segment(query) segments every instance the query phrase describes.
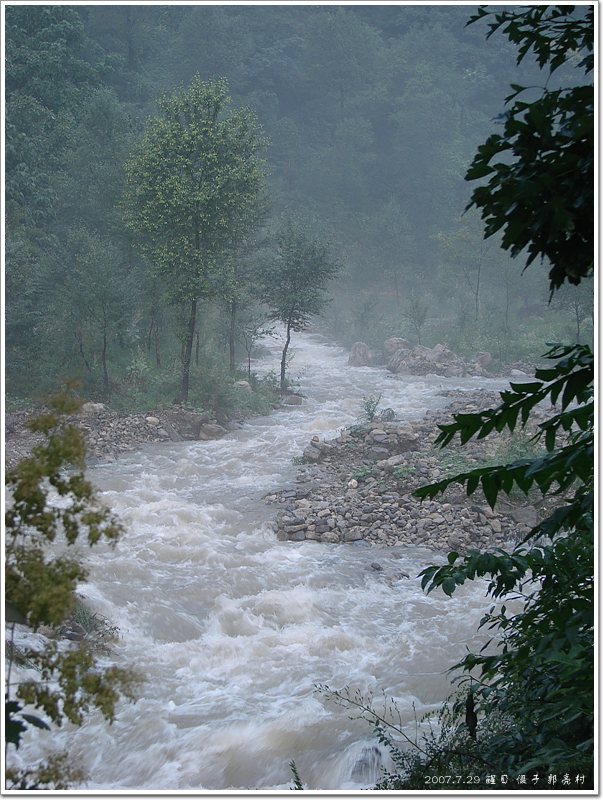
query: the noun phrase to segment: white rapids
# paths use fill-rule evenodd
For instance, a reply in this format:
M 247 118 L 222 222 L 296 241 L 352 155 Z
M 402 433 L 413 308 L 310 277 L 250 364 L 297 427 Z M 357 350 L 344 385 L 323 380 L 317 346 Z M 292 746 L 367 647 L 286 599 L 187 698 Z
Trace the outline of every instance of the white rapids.
M 482 584 L 463 586 L 451 600 L 438 591 L 426 597 L 415 575 L 439 557 L 422 548 L 373 549 L 348 545 L 278 542 L 269 524 L 275 510 L 262 501 L 263 494 L 291 483 L 297 470 L 292 462 L 315 433 L 327 439 L 360 417 L 363 397 L 382 393 L 381 406 L 394 408 L 399 418 L 416 419 L 448 402 L 441 389 L 503 388 L 505 381 L 479 378 L 394 377 L 379 369 L 347 367 L 347 353 L 314 334 L 296 334 L 291 370 L 305 396 L 303 405 L 252 420 L 219 441 L 151 444 L 110 464 L 96 466 L 88 472 L 106 502 L 122 520 L 126 531 L 114 551 L 102 545 L 85 554 L 91 577 L 81 590 L 91 606 L 120 628 L 121 639 L 116 648 L 119 663 L 134 666 L 146 678 L 138 701 L 121 705 L 115 722 L 110 726 L 93 713 L 79 729 L 67 725 L 52 734 L 52 749 L 63 746 L 89 774 L 88 790 L 138 790 L 189 791 L 283 789 L 290 787 L 292 759 L 309 789 L 360 789 L 373 786 L 386 759 L 365 721 L 349 719 L 349 713 L 315 692 L 315 683 L 395 697 L 404 722 L 414 731 L 415 720 L 437 705 L 451 691 L 447 667 L 461 657 L 489 603 Z M 49 744 L 37 730 L 18 752 L 26 761 L 41 755 Z M 393 563 L 412 578 L 388 583 L 370 565 L 375 559 L 386 566 Z M 254 366 L 263 372 L 278 367 L 279 343 Z

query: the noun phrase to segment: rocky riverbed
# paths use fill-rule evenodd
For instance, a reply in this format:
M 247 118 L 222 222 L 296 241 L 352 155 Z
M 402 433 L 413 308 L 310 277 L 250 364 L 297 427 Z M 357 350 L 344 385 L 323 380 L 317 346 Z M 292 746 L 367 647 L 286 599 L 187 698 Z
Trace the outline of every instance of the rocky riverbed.
M 145 443 L 190 440 L 207 440 L 219 438 L 239 423 L 229 422 L 220 423 L 209 415 L 176 408 L 148 413 L 122 414 L 101 403 L 83 403 L 79 413 L 67 420 L 83 432 L 86 441 L 89 464 L 114 460 L 125 453 L 135 450 Z M 26 424 L 35 414 L 31 412 L 20 411 L 6 414 L 5 425 L 5 464 L 8 469 L 30 454 L 32 446 L 42 441 L 43 437 L 30 431 Z
M 507 461 L 519 456 L 508 451 L 518 440 L 496 434 L 479 443 L 472 441 L 462 447 L 454 444 L 442 450 L 433 446 L 439 423 L 450 422 L 453 413 L 477 411 L 499 403 L 498 393 L 451 392 L 451 403 L 444 411 L 430 412 L 421 421 L 410 423 L 396 420 L 394 410 L 341 431 L 337 438 L 325 441 L 314 435 L 301 455 L 295 486 L 266 496 L 266 501 L 277 506 L 273 527 L 279 540 L 312 540 L 325 543 L 388 547 L 412 544 L 439 550 L 479 548 L 505 545 L 522 537 L 536 524 L 545 511 L 539 497 L 509 499 L 501 494 L 495 512 L 489 507 L 479 490 L 468 499 L 461 487 L 451 487 L 436 500 L 421 502 L 411 494 L 417 487 L 490 461 Z M 149 442 L 217 439 L 236 423 L 221 424 L 207 415 L 176 408 L 147 414 L 120 414 L 99 403 L 84 403 L 80 412 L 69 420 L 85 434 L 89 462 L 110 461 Z M 6 414 L 5 459 L 7 469 L 29 454 L 32 446 L 42 438 L 27 429 L 28 412 Z M 533 431 L 538 420 L 538 411 L 531 423 Z M 521 440 L 529 448 L 526 435 Z
M 264 499 L 278 508 L 273 528 L 280 540 L 311 540 L 335 544 L 342 543 L 382 547 L 417 545 L 439 550 L 482 548 L 507 545 L 523 537 L 538 521 L 544 510 L 542 499 L 500 496 L 495 510 L 490 509 L 480 490 L 468 498 L 461 487 L 451 487 L 436 500 L 421 502 L 411 494 L 418 487 L 482 464 L 486 461 L 504 463 L 518 457 L 517 448 L 531 449 L 527 434 L 512 438 L 504 435 L 491 436 L 485 441 L 468 443 L 462 447 L 453 444 L 444 449 L 433 447 L 439 423 L 450 422 L 453 413 L 478 411 L 499 404 L 499 394 L 453 392 L 454 399 L 444 411 L 430 412 L 418 423 L 401 422 L 391 418 L 392 411 L 344 430 L 334 439 L 323 441 L 314 435 L 300 458 L 300 467 L 294 488 L 268 494 Z M 532 432 L 538 419 L 532 419 Z

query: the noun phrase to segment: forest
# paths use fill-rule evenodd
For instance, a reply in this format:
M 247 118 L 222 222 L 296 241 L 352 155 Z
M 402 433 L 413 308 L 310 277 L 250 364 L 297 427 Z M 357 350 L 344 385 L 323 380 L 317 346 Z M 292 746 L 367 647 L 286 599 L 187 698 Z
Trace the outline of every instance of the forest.
M 317 324 L 333 339 L 347 346 L 359 339 L 377 347 L 391 335 L 432 346 L 441 341 L 462 355 L 488 350 L 497 365 L 537 360 L 544 341 L 593 340 L 592 286 L 564 287 L 551 303 L 537 263 L 518 280 L 519 268 L 493 237 L 483 241 L 483 224 L 474 208 L 463 213 L 469 197 L 464 175 L 475 149 L 495 125 L 510 83 L 538 84 L 538 67 L 527 58 L 515 68 L 510 43 L 500 36 L 485 45 L 481 30 L 465 26 L 469 10 L 461 7 L 367 7 L 83 6 L 8 6 L 6 13 L 6 226 L 6 376 L 9 407 L 19 407 L 70 378 L 81 380 L 83 397 L 111 402 L 117 409 L 144 409 L 170 403 L 182 393 L 182 361 L 193 370 L 190 405 L 205 408 L 234 403 L 232 385 L 237 370 L 245 372 L 248 350 L 261 342 L 275 308 L 262 273 L 274 268 L 287 226 L 324 250 L 338 275 L 329 281 L 332 302 Z M 238 225 L 223 242 L 200 243 L 216 252 L 201 269 L 191 336 L 190 286 L 166 253 L 158 254 L 150 240 L 163 234 L 144 227 L 132 188 L 140 189 L 140 171 L 154 164 L 158 181 L 166 151 L 149 152 L 149 137 L 170 104 L 196 81 L 219 82 L 223 114 L 249 114 L 255 140 L 248 143 L 257 171 Z M 561 79 L 576 80 L 570 69 Z
M 595 790 L 594 465 L 594 6 L 246 5 L 14 5 L 5 7 L 5 655 L 5 752 L 7 789 L 216 790 Z

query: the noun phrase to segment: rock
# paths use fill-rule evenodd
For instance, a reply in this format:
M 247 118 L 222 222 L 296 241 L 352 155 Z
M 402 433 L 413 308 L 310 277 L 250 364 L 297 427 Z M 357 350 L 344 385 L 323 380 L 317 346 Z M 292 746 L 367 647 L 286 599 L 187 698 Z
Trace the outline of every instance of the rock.
M 165 423 L 167 422 L 176 433 L 180 436 L 180 440 L 197 440 L 200 438 L 217 438 L 211 434 L 204 437 L 200 437 L 201 428 L 205 425 L 210 423 L 210 418 L 209 414 L 190 411 L 183 409 L 174 409 L 165 412 L 164 422 L 164 426 L 172 438 L 170 428 Z
M 395 420 L 395 411 L 391 408 L 386 408 L 379 414 L 379 418 L 384 421 L 391 421 Z
M 248 381 L 244 380 L 239 380 L 234 383 L 234 386 L 245 391 L 251 394 L 253 390 L 251 385 Z
M 208 440 L 220 438 L 227 433 L 227 429 L 220 425 L 210 423 L 206 423 L 201 426 L 197 438 L 201 440 Z
M 538 514 L 535 508 L 529 506 L 514 509 L 509 512 L 509 515 L 516 523 L 525 525 L 531 528 L 535 527 L 538 523 Z
M 483 368 L 487 367 L 492 361 L 492 356 L 489 352 L 485 351 L 479 351 L 476 355 L 474 360 L 477 365 Z
M 372 562 L 371 565 L 370 565 L 373 570 L 378 571 L 383 571 L 383 567 L 380 563 L 376 562 Z
M 358 481 L 355 479 L 350 479 L 347 484 L 348 488 L 353 489 L 357 489 L 358 487 Z
M 332 543 L 339 543 L 340 539 L 339 535 L 333 531 L 328 531 L 321 534 L 321 542 Z
M 520 378 L 529 377 L 527 373 L 522 370 L 518 369 L 511 369 L 510 373 L 511 377 Z
M 106 405 L 102 403 L 86 402 L 81 407 L 79 410 L 79 416 L 84 416 L 84 417 L 103 412 L 107 410 Z
M 407 374 L 409 370 L 408 358 L 411 351 L 405 350 L 398 350 L 393 353 L 387 364 L 387 369 L 395 374 Z
M 298 394 L 292 393 L 288 393 L 290 394 L 285 394 L 282 398 L 282 404 L 292 406 L 297 406 L 302 405 L 302 396 Z
M 155 427 L 159 426 L 160 422 L 158 418 L 154 416 L 149 416 L 145 418 L 146 423 L 154 427 Z
M 411 348 L 410 343 L 405 339 L 397 337 L 391 337 L 385 341 L 383 345 L 383 349 L 386 355 L 391 356 L 396 352 L 400 350 L 410 350 Z
M 374 359 L 374 355 L 366 343 L 362 342 L 355 342 L 352 346 L 348 362 L 348 365 L 357 367 L 370 365 Z
M 320 450 L 314 447 L 311 442 L 303 451 L 303 458 L 308 461 L 314 462 L 318 462 L 322 459 L 322 454 Z

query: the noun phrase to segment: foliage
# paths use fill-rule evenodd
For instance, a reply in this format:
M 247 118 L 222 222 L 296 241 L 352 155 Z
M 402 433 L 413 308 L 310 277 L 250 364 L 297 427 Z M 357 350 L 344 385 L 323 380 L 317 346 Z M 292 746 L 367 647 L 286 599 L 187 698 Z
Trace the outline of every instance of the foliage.
M 300 777 L 296 766 L 295 761 L 291 760 L 289 764 L 290 769 L 293 777 L 293 790 L 304 790 L 304 787 Z
M 227 110 L 230 102 L 225 79 L 203 82 L 197 74 L 188 89 L 160 98 L 159 105 L 161 115 L 150 120 L 145 136 L 127 165 L 128 185 L 126 204 L 129 226 L 139 237 L 140 247 L 157 269 L 168 281 L 172 299 L 189 304 L 190 312 L 183 335 L 182 382 L 178 400 L 185 403 L 188 399 L 190 363 L 196 327 L 197 300 L 217 294 L 222 276 L 220 270 L 225 254 L 255 226 L 264 176 L 263 164 L 259 154 L 267 143 L 251 110 Z
M 44 433 L 45 441 L 32 449 L 32 454 L 6 473 L 8 501 L 6 516 L 5 596 L 8 619 L 26 623 L 35 630 L 43 625 L 57 627 L 75 610 L 75 587 L 86 578 L 86 570 L 68 551 L 83 538 L 91 546 L 104 539 L 112 545 L 122 531 L 120 525 L 98 501 L 93 488 L 83 475 L 85 451 L 82 435 L 74 426 L 67 424 L 66 417 L 78 409 L 80 403 L 66 393 L 50 398 L 47 411 L 36 418 L 29 425 L 32 431 Z M 38 675 L 18 680 L 16 699 L 12 699 L 11 673 L 14 650 L 10 653 L 6 695 L 7 741 L 17 747 L 28 726 L 48 728 L 47 720 L 60 726 L 65 720 L 80 725 L 87 712 L 96 707 L 110 721 L 114 719 L 116 705 L 121 695 L 131 697 L 136 681 L 132 672 L 115 666 L 100 669 L 86 644 L 66 648 L 50 640 L 42 648 L 28 647 L 21 651 L 21 657 Z M 13 771 L 11 779 L 17 786 L 26 781 L 29 789 L 50 779 L 44 769 L 33 777 Z M 45 718 L 25 712 L 26 705 L 41 710 Z
M 480 623 L 493 634 L 478 654 L 469 652 L 456 667 L 467 673 L 481 716 L 479 753 L 492 770 L 510 775 L 516 788 L 519 774 L 582 772 L 589 787 L 593 783 L 594 653 L 593 610 L 594 552 L 594 403 L 593 399 L 594 359 L 589 347 L 577 344 L 572 346 L 553 345 L 546 355 L 556 364 L 535 371 L 535 380 L 502 391 L 500 406 L 475 414 L 457 414 L 452 424 L 444 425 L 436 442 L 444 446 L 458 436 L 461 444 L 506 430 L 525 427 L 536 404 L 549 401 L 554 409 L 533 438 L 545 446 L 544 454 L 521 458 L 505 465 L 476 468 L 415 491 L 421 499 L 435 496 L 453 483 L 464 485 L 469 496 L 480 487 L 492 508 L 501 492 L 510 493 L 515 486 L 525 493 L 533 487 L 558 500 L 557 507 L 511 551 L 449 553 L 446 566 L 429 566 L 421 573 L 423 589 L 440 588 L 449 596 L 467 580 L 489 576 L 488 592 L 496 602 Z M 592 166 L 592 109 L 588 87 L 546 93 L 536 104 L 516 104 L 506 116 L 506 137 L 514 137 L 514 162 L 491 168 L 486 165 L 494 153 L 512 148 L 502 137 L 491 137 L 479 152 L 467 175 L 470 180 L 495 172 L 487 187 L 474 190 L 473 201 L 484 209 L 487 235 L 506 225 L 502 244 L 517 254 L 528 244 L 528 265 L 539 254 L 551 259 L 550 285 L 552 293 L 566 281 L 577 284 L 592 270 L 593 236 L 592 214 L 588 211 L 590 186 L 581 177 Z M 592 51 L 592 8 L 580 19 L 571 19 L 572 7 L 541 7 L 495 14 L 490 33 L 505 23 L 508 37 L 520 46 L 519 61 L 533 48 L 541 66 L 548 64 L 552 73 L 576 51 Z M 557 175 L 564 173 L 563 201 L 570 203 L 570 210 L 539 202 L 548 180 L 558 193 Z M 527 146 L 527 140 L 547 149 L 543 159 Z M 539 196 L 536 222 L 525 199 L 531 204 Z M 588 71 L 593 59 L 587 54 L 580 65 Z M 447 752 L 445 739 L 440 740 L 441 755 Z M 482 8 L 476 18 L 489 16 Z M 514 98 L 523 88 L 514 85 Z M 419 763 L 419 774 L 429 764 Z
M 111 402 L 123 406 L 145 391 L 130 391 L 126 369 L 142 350 L 160 367 L 187 356 L 183 346 L 192 314 L 191 301 L 182 295 L 183 264 L 173 264 L 173 271 L 158 270 L 149 248 L 137 250 L 143 234 L 130 230 L 120 201 L 127 183 L 124 164 L 136 149 L 157 96 L 174 97 L 200 73 L 203 77 L 226 76 L 234 100 L 223 116 L 249 106 L 269 135 L 267 192 L 244 212 L 238 222 L 271 230 L 282 215 L 312 220 L 311 229 L 341 254 L 347 269 L 338 276 L 334 301 L 324 326 L 346 345 L 361 339 L 376 349 L 391 335 L 418 335 L 430 347 L 441 341 L 468 355 L 476 343 L 503 363 L 536 357 L 543 340 L 560 341 L 579 324 L 583 338 L 582 310 L 567 304 L 547 319 L 520 316 L 525 299 L 537 293 L 537 275 L 530 269 L 519 287 L 510 255 L 493 247 L 478 265 L 477 212 L 460 220 L 458 211 L 467 200 L 462 174 L 477 144 L 484 139 L 511 73 L 506 40 L 486 49 L 474 26 L 464 30 L 465 9 L 449 7 L 248 8 L 244 6 L 49 6 L 31 5 L 6 8 L 6 371 L 10 393 L 30 398 L 55 389 L 65 375 L 79 376 L 86 399 L 111 394 Z M 259 254 L 255 235 L 242 236 L 204 263 L 207 297 L 197 325 L 207 342 L 220 347 L 228 307 L 231 347 L 222 354 L 236 370 L 235 344 L 244 353 L 243 328 L 251 288 L 258 283 L 254 261 L 271 262 L 274 248 L 269 242 Z M 419 329 L 402 314 L 412 293 L 419 294 L 430 315 Z M 172 379 L 154 382 L 155 406 L 169 403 L 181 390 Z M 525 57 L 520 81 L 527 86 L 537 82 L 538 68 Z M 475 303 L 481 308 L 480 325 L 466 324 Z M 471 237 L 463 237 L 468 220 Z
M 377 395 L 370 395 L 362 398 L 363 417 L 368 421 L 371 422 L 376 418 L 378 412 L 378 408 L 381 401 L 382 394 Z
M 493 427 L 513 429 L 519 415 L 525 423 L 534 404 L 545 397 L 555 402 L 561 395 L 561 410 L 541 424 L 538 436 L 545 441 L 546 454 L 536 459 L 522 459 L 506 466 L 477 469 L 417 490 L 419 498 L 432 497 L 451 483 L 463 483 L 471 494 L 480 482 L 490 505 L 494 507 L 499 491 L 509 492 L 515 484 L 526 492 L 534 484 L 545 494 L 558 494 L 562 502 L 546 519 L 539 523 L 513 551 L 450 553 L 445 567 L 431 566 L 421 572 L 423 587 L 430 591 L 438 586 L 449 596 L 466 581 L 489 575 L 488 593 L 503 605 L 494 605 L 481 621 L 481 626 L 495 632 L 479 654 L 470 653 L 456 666 L 469 673 L 479 667 L 478 686 L 473 689 L 484 715 L 502 714 L 509 723 L 492 739 L 503 771 L 514 776 L 530 771 L 551 773 L 573 769 L 583 772 L 592 782 L 593 705 L 593 577 L 594 573 L 593 510 L 594 498 L 592 356 L 586 347 L 555 348 L 548 356 L 558 361 L 555 367 L 535 373 L 540 380 L 502 393 L 503 403 L 497 409 L 476 414 L 456 415 L 454 423 L 442 427 L 441 444 L 458 434 L 462 441 L 485 436 Z M 520 610 L 507 602 L 520 599 Z
M 322 240 L 314 236 L 301 225 L 287 219 L 276 233 L 276 254 L 274 259 L 266 264 L 260 276 L 259 298 L 266 304 L 271 319 L 279 321 L 285 326 L 286 338 L 281 361 L 281 392 L 285 389 L 287 354 L 292 332 L 304 330 L 312 317 L 320 313 L 328 302 L 326 291 L 330 280 L 335 277 L 341 267 L 331 254 L 329 246 Z
M 527 248 L 527 268 L 538 256 L 550 264 L 549 277 L 551 294 L 566 281 L 575 284 L 593 272 L 592 228 L 594 209 L 594 95 L 592 83 L 556 89 L 545 88 L 540 96 L 532 102 L 516 99 L 527 91 L 526 87 L 512 83 L 512 94 L 507 97 L 508 110 L 502 115 L 504 133 L 491 135 L 480 147 L 467 174 L 469 180 L 488 178 L 487 183 L 474 189 L 470 203 L 481 209 L 487 237 L 502 229 L 502 247 L 515 256 Z M 532 50 L 541 69 L 547 67 L 550 74 L 577 55 L 581 58 L 578 67 L 588 74 L 593 69 L 594 6 L 585 7 L 584 13 L 576 15 L 574 6 L 539 6 L 529 9 L 516 9 L 493 13 L 481 8 L 470 22 L 489 17 L 489 36 L 502 27 L 506 36 L 518 46 L 518 63 Z

